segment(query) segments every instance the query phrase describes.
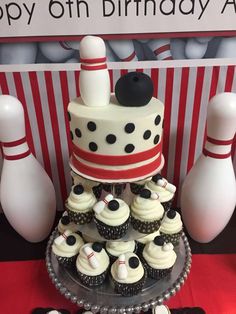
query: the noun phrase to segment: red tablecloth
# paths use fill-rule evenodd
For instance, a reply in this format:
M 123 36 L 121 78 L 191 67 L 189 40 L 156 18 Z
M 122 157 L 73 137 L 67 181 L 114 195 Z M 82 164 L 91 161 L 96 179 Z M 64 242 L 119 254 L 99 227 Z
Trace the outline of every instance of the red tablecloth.
M 170 308 L 199 306 L 206 310 L 206 314 L 236 314 L 236 254 L 218 255 L 193 255 L 193 261 L 190 274 L 186 282 L 180 291 L 166 303 Z M 5 262 L 0 262 L 0 280 L 1 284 L 0 293 L 0 313 L 5 314 L 29 314 L 34 307 L 46 307 L 65 308 L 71 311 L 72 314 L 76 313 L 77 307 L 69 301 L 64 298 L 56 289 L 48 276 L 44 260 L 39 260 L 35 261 Z

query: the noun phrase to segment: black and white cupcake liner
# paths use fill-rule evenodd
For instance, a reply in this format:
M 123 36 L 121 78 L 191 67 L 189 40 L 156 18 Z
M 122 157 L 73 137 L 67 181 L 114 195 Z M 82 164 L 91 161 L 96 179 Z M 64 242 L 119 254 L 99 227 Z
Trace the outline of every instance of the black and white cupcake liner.
M 149 234 L 150 234 L 158 230 L 161 224 L 161 222 L 162 218 L 158 220 L 148 221 L 142 221 L 131 216 L 131 223 L 134 229 L 140 232 L 140 233 Z
M 70 220 L 71 221 L 77 224 L 82 225 L 89 223 L 90 223 L 93 217 L 93 213 L 92 209 L 85 213 L 82 213 L 74 211 L 69 208 L 67 208 L 68 215 Z
M 160 231 L 160 235 L 165 239 L 163 240 L 167 243 L 171 243 L 175 246 L 177 246 L 179 243 L 181 237 L 182 231 L 182 229 L 180 232 L 172 234 L 168 234 L 161 232 Z
M 142 278 L 138 281 L 134 283 L 121 283 L 117 282 L 112 276 L 112 280 L 114 285 L 114 289 L 117 293 L 122 295 L 123 296 L 127 297 L 136 295 L 141 292 L 145 283 L 147 275 L 145 268 L 144 270 L 144 274 Z
M 97 228 L 98 231 L 101 236 L 108 240 L 114 240 L 122 238 L 126 233 L 129 227 L 130 223 L 130 217 L 122 224 L 118 226 L 110 226 L 102 222 L 95 217 L 94 216 L 94 220 L 96 224 Z
M 55 255 L 57 259 L 59 264 L 67 268 L 71 268 L 75 265 L 76 259 L 78 255 L 78 254 L 75 255 L 70 257 L 66 257 Z
M 167 277 L 171 272 L 173 268 L 173 266 L 169 268 L 163 269 L 155 269 L 150 266 L 145 260 L 143 257 L 141 259 L 143 266 L 146 270 L 147 272 L 147 276 L 150 278 L 157 280 Z
M 107 270 L 100 274 L 95 276 L 91 276 L 81 273 L 77 268 L 77 272 L 80 282 L 86 286 L 93 287 L 101 285 L 105 280 L 106 279 L 107 271 Z

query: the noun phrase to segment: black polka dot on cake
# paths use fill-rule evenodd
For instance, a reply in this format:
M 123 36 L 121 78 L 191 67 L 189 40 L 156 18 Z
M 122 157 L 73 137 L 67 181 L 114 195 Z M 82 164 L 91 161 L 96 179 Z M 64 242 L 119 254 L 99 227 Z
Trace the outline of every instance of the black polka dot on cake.
M 81 130 L 78 128 L 76 128 L 75 131 L 76 136 L 79 138 L 82 136 Z
M 97 151 L 98 147 L 96 143 L 92 142 L 90 142 L 89 145 L 89 149 L 94 152 Z
M 160 115 L 157 115 L 154 122 L 156 124 L 154 125 L 159 125 L 159 124 L 161 120 L 161 119 Z
M 154 139 L 154 144 L 157 144 L 159 141 L 160 136 L 158 135 L 156 135 Z
M 130 153 L 134 151 L 135 148 L 133 144 L 127 144 L 125 147 L 125 151 L 126 153 Z
M 70 131 L 70 136 L 73 141 L 74 135 L 73 137 L 73 133 L 74 132 Z
M 96 130 L 96 124 L 93 122 L 91 121 L 87 123 L 87 126 L 88 130 L 92 132 Z
M 150 138 L 151 136 L 151 131 L 150 130 L 146 130 L 143 135 L 143 138 L 146 140 Z
M 69 112 L 67 112 L 68 116 L 68 120 L 71 121 L 71 116 Z
M 110 134 L 106 136 L 106 142 L 110 144 L 114 144 L 116 141 L 116 136 L 114 134 Z
M 127 123 L 125 126 L 125 132 L 130 134 L 130 133 L 134 132 L 135 128 L 135 125 L 132 123 Z

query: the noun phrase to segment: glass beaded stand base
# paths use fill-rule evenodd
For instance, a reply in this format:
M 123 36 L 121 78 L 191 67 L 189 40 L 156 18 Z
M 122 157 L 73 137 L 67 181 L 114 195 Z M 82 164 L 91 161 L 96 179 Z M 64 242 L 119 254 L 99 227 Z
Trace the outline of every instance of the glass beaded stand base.
M 115 293 L 110 279 L 108 278 L 106 282 L 99 287 L 91 288 L 84 286 L 79 282 L 75 269 L 68 270 L 59 265 L 51 249 L 53 241 L 58 234 L 55 230 L 49 240 L 46 253 L 46 264 L 49 275 L 53 283 L 60 293 L 70 300 L 86 310 L 90 310 L 94 313 L 100 312 L 102 314 L 111 313 L 138 313 L 141 311 L 147 311 L 148 309 L 161 304 L 179 291 L 186 279 L 190 270 L 191 264 L 191 250 L 187 238 L 183 232 L 182 234 L 179 246 L 175 248 L 177 255 L 177 259 L 170 276 L 158 281 L 151 279 L 147 279 L 146 283 L 142 292 L 135 296 L 131 297 L 123 297 Z

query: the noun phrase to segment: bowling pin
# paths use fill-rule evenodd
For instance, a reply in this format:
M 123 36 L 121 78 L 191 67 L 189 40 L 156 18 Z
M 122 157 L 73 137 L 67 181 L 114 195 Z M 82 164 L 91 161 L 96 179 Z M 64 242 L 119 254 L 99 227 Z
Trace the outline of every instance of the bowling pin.
M 200 41 L 195 38 L 189 38 L 187 41 L 185 48 L 185 55 L 187 59 L 199 59 L 203 58 L 207 50 L 208 46 L 208 41 Z
M 112 50 L 115 54 L 120 60 L 121 61 L 138 61 L 138 60 L 134 47 L 133 41 L 131 40 L 109 40 L 108 42 Z
M 25 128 L 24 111 L 22 105 L 19 100 L 14 97 L 7 95 L 0 95 L 0 138 L 4 159 L 1 177 L 0 198 L 3 211 L 10 224 L 22 237 L 31 242 L 39 242 L 45 239 L 49 235 L 54 221 L 56 205 L 54 188 L 51 181 L 45 171 L 32 154 L 28 146 L 26 138 Z
M 79 79 L 79 84 L 81 97 L 86 106 L 105 106 L 109 104 L 110 100 L 110 79 L 109 74 L 106 63 L 106 50 L 104 41 L 100 37 L 92 36 L 86 36 L 81 40 L 80 45 L 80 55 L 81 69 Z
M 186 59 L 185 52 L 185 47 L 186 43 L 184 39 L 180 38 L 172 38 L 170 42 L 170 46 L 171 54 L 174 60 L 182 60 Z
M 72 57 L 74 53 L 74 50 L 64 42 L 42 42 L 40 43 L 39 44 L 39 49 L 42 55 L 52 62 L 63 62 L 63 61 Z
M 215 56 L 217 58 L 235 58 L 236 56 L 236 37 L 224 37 L 222 38 Z
M 181 199 L 182 217 L 186 227 L 191 237 L 196 241 L 206 243 L 214 239 L 225 227 L 229 221 L 235 208 L 236 202 L 236 184 L 234 171 L 231 156 L 231 148 L 236 129 L 236 94 L 232 93 L 221 93 L 212 98 L 208 105 L 207 116 L 207 139 L 202 153 L 184 180 L 181 193 Z
M 168 38 L 161 38 L 159 39 L 154 39 L 150 40 L 147 44 L 152 51 L 156 57 L 157 60 L 171 60 L 173 59 L 171 54 L 170 47 L 170 39 Z
M 36 60 L 37 48 L 37 47 L 36 43 L 2 43 L 0 46 L 0 64 L 34 64 Z

